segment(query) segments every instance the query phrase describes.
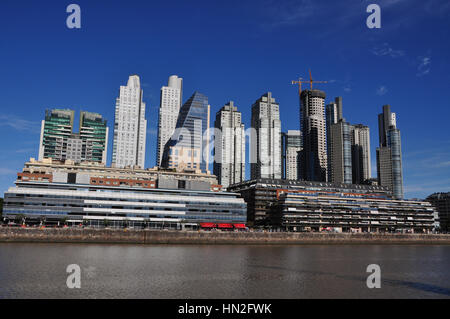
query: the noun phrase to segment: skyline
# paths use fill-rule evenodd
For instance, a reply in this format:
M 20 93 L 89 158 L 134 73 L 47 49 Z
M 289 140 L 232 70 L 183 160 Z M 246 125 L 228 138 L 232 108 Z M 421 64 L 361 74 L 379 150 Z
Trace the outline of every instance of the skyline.
M 30 157 L 38 158 L 39 126 L 46 109 L 61 108 L 98 112 L 107 120 L 110 128 L 114 120 L 114 104 L 119 88 L 132 73 L 140 75 L 147 111 L 147 146 L 145 167 L 154 167 L 160 90 L 172 73 L 182 77 L 184 96 L 190 96 L 196 89 L 208 95 L 212 117 L 228 101 L 233 100 L 239 106 L 245 126 L 249 128 L 252 102 L 269 90 L 280 105 L 282 132 L 299 129 L 299 108 L 297 88 L 289 82 L 305 75 L 311 67 L 314 79 L 327 80 L 328 84 L 318 84 L 313 87 L 327 92 L 326 104 L 333 101 L 336 96 L 343 96 L 344 118 L 351 123 L 368 125 L 371 129 L 372 176 L 376 176 L 375 148 L 378 144 L 377 117 L 383 104 L 389 104 L 398 117 L 398 127 L 402 132 L 405 197 L 425 197 L 434 192 L 449 191 L 450 183 L 449 140 L 446 120 L 450 114 L 445 88 L 450 79 L 450 64 L 446 61 L 449 44 L 441 41 L 449 32 L 447 18 L 450 10 L 442 1 L 432 1 L 432 8 L 418 21 L 410 21 L 413 14 L 401 14 L 407 7 L 407 13 L 414 13 L 414 9 L 403 1 L 379 1 L 383 12 L 381 30 L 369 30 L 364 26 L 366 1 L 345 11 L 347 19 L 338 18 L 334 29 L 345 30 L 345 34 L 321 32 L 319 36 L 297 31 L 309 29 L 305 21 L 312 23 L 311 29 L 324 27 L 311 20 L 313 11 L 317 15 L 321 5 L 310 4 L 309 10 L 291 11 L 296 18 L 290 19 L 286 14 L 292 2 L 278 6 L 272 2 L 265 2 L 275 7 L 274 14 L 280 18 L 277 24 L 267 17 L 262 26 L 249 23 L 249 4 L 243 4 L 235 11 L 222 5 L 205 3 L 208 13 L 202 24 L 187 14 L 195 10 L 186 4 L 174 3 L 187 10 L 180 18 L 180 9 L 172 13 L 181 21 L 168 26 L 157 15 L 168 11 L 166 4 L 154 3 L 120 9 L 124 23 L 117 23 L 119 4 L 90 4 L 85 1 L 77 1 L 82 9 L 82 29 L 69 31 L 64 25 L 66 4 L 37 4 L 26 2 L 30 9 L 35 8 L 41 13 L 35 17 L 32 10 L 21 12 L 21 6 L 10 1 L 0 13 L 0 28 L 5 31 L 0 53 L 3 64 L 0 85 L 4 89 L 0 129 L 4 150 L 1 155 L 0 190 L 5 191 L 15 179 L 16 174 Z M 214 21 L 217 17 L 231 15 L 231 23 L 224 27 Z M 331 11 L 344 5 L 330 4 L 322 15 L 329 16 Z M 409 42 L 404 32 L 421 39 L 420 43 Z M 395 12 L 404 17 L 395 23 L 388 19 Z M 115 51 L 117 36 L 121 37 L 123 49 Z M 311 52 L 303 49 L 302 42 L 316 49 Z M 356 45 L 345 38 L 353 36 L 358 40 Z M 152 19 L 134 19 L 136 14 L 144 18 L 147 13 Z M 110 16 L 111 25 L 103 21 L 105 14 Z M 136 49 L 143 45 L 142 51 L 127 50 L 127 46 Z M 137 42 L 142 36 L 153 40 Z M 275 46 L 267 49 L 266 39 Z M 257 19 L 265 14 L 257 9 Z M 101 22 L 94 19 L 95 15 L 102 15 Z M 12 16 L 17 17 L 20 11 L 20 19 L 12 20 Z M 430 4 L 419 4 L 420 9 Z M 111 153 L 106 163 L 111 164 Z M 220 34 L 216 40 L 210 36 Z M 156 42 L 165 48 L 160 50 Z M 109 146 L 113 142 L 110 133 Z M 441 10 L 435 10 L 441 4 Z

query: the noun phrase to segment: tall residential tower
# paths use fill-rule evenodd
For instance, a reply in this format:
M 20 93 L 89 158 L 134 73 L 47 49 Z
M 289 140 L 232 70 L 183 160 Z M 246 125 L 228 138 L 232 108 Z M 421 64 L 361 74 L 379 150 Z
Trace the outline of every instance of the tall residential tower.
M 397 199 L 403 199 L 403 184 L 402 163 L 401 140 L 400 131 L 396 126 L 396 117 L 395 113 L 392 113 L 389 105 L 384 105 L 382 113 L 378 115 L 379 129 L 379 137 L 380 145 L 377 149 L 377 163 L 378 181 L 380 185 L 390 187 L 393 193 L 393 197 Z
M 157 166 L 161 166 L 161 163 L 165 146 L 172 136 L 176 126 L 177 120 L 182 102 L 182 78 L 180 78 L 176 75 L 169 76 L 168 85 L 161 88 L 160 102 L 158 126 L 157 150 L 156 163 Z
M 214 141 L 214 173 L 217 177 L 220 184 L 225 188 L 233 184 L 242 182 L 245 178 L 245 133 L 244 124 L 242 124 L 242 116 L 232 101 L 221 108 L 216 114 Z
M 143 101 L 143 90 L 141 89 L 139 76 L 133 75 L 128 78 L 127 86 L 120 86 L 119 96 L 116 100 L 115 114 L 114 133 L 112 163 L 115 167 L 138 166 L 144 169 L 145 161 L 146 135 L 147 122 L 145 118 L 145 104 Z
M 327 168 L 328 164 L 327 159 L 326 130 L 324 101 L 326 96 L 325 91 L 315 90 L 302 90 L 300 97 L 300 124 L 303 137 L 303 147 L 301 159 L 301 178 L 308 181 L 327 181 Z
M 297 130 L 289 130 L 285 133 L 282 133 L 282 178 L 289 180 L 299 180 L 300 158 L 302 147 L 302 140 L 301 131 Z
M 251 179 L 269 178 L 274 179 L 281 179 L 281 125 L 279 109 L 279 105 L 272 96 L 272 92 L 267 92 L 258 99 L 252 106 L 251 127 L 255 130 L 256 146 L 256 154 L 251 154 L 250 163 L 251 161 Z M 255 141 L 250 142 L 255 144 Z

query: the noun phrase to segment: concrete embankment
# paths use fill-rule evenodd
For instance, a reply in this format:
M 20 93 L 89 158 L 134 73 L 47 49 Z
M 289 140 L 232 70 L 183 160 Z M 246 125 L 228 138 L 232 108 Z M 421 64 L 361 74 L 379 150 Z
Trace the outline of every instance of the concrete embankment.
M 77 243 L 115 243 L 138 244 L 428 244 L 437 244 L 450 245 L 450 234 L 377 234 L 357 233 L 353 234 L 343 233 L 293 233 L 249 232 L 236 232 L 176 231 L 154 230 L 96 229 L 62 228 L 56 229 L 18 228 L 0 227 L 0 242 L 31 242 L 64 243 L 68 242 Z

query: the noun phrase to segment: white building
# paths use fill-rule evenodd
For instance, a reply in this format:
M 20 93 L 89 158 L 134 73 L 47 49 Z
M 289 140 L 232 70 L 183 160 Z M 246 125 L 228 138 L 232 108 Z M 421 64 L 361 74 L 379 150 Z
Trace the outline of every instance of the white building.
M 175 129 L 180 108 L 182 104 L 182 78 L 180 78 L 176 75 L 169 76 L 168 85 L 161 88 L 160 105 L 159 111 L 157 149 L 156 165 L 161 167 L 161 162 L 166 144 L 172 136 Z
M 234 105 L 233 101 L 231 101 L 221 108 L 216 114 L 214 138 L 214 146 L 215 150 L 214 161 L 214 173 L 218 178 L 219 183 L 224 187 L 244 181 L 245 177 L 245 131 L 241 114 Z
M 301 131 L 297 130 L 288 130 L 288 133 L 282 133 L 282 153 L 283 159 L 282 163 L 283 167 L 283 178 L 289 180 L 298 180 L 299 178 L 300 153 L 302 149 L 302 140 Z
M 274 179 L 281 179 L 281 124 L 279 110 L 279 105 L 272 96 L 270 91 L 259 98 L 252 106 L 252 111 L 251 126 L 256 132 L 256 154 L 251 154 L 251 179 L 269 178 Z M 252 145 L 255 141 L 251 141 Z
M 147 124 L 145 117 L 145 104 L 143 101 L 143 92 L 140 86 L 140 80 L 138 75 L 132 75 L 129 78 L 126 86 L 120 86 L 120 92 L 119 96 L 116 100 L 113 149 L 112 164 L 117 167 L 136 166 L 143 168 L 145 163 L 146 130 Z

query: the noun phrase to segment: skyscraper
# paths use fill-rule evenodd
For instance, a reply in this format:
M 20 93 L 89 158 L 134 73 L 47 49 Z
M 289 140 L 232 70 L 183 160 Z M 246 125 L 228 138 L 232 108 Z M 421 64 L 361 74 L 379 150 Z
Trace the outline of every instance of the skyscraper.
M 301 155 L 301 178 L 310 181 L 327 181 L 327 168 L 328 164 L 327 159 L 326 130 L 324 102 L 326 96 L 324 91 L 316 90 L 302 90 L 300 98 L 300 124 L 303 137 L 303 149 Z
M 279 105 L 272 96 L 272 92 L 267 92 L 258 99 L 252 106 L 251 127 L 255 130 L 256 136 L 256 154 L 251 154 L 251 179 L 257 179 L 264 178 L 281 179 L 281 124 L 279 110 Z M 250 142 L 255 144 L 255 141 Z
M 45 114 L 45 118 L 41 123 L 41 128 L 39 152 L 38 157 L 40 161 L 44 158 L 51 158 L 57 160 L 66 160 L 66 154 L 67 140 L 71 135 L 73 130 L 74 116 L 74 111 L 67 109 L 55 109 L 51 110 L 46 110 Z
M 351 126 L 352 154 L 352 176 L 354 184 L 362 184 L 371 178 L 371 163 L 370 140 L 370 132 L 369 127 L 361 124 Z
M 337 183 L 343 183 L 352 184 L 352 159 L 351 136 L 351 125 L 344 120 L 346 119 L 340 119 L 337 123 L 331 124 L 330 129 L 329 151 L 328 155 L 330 166 L 329 165 L 330 177 L 330 182 Z
M 182 79 L 175 75 L 169 76 L 168 85 L 161 88 L 160 102 L 158 126 L 157 150 L 156 165 L 161 167 L 161 163 L 165 146 L 172 136 L 175 129 L 182 101 Z
M 201 170 L 203 172 L 208 172 L 209 154 L 209 136 L 203 138 L 203 134 L 209 129 L 210 121 L 210 106 L 208 103 L 208 99 L 203 93 L 195 92 L 182 106 L 177 121 L 176 128 L 171 138 L 165 147 L 162 160 L 162 166 L 168 168 Z
M 97 113 L 87 112 L 82 111 L 80 114 L 80 123 L 79 134 L 81 139 L 90 144 L 86 149 L 86 153 L 85 158 L 90 161 L 99 162 L 106 164 L 107 156 L 107 152 L 109 129 L 107 126 L 107 122 L 103 119 L 101 115 Z
M 136 166 L 144 168 L 145 162 L 146 134 L 147 122 L 145 118 L 145 104 L 143 101 L 143 91 L 140 86 L 140 80 L 138 75 L 131 75 L 129 78 L 126 86 L 120 86 L 119 96 L 116 100 L 115 114 L 114 133 L 113 147 L 112 164 L 117 167 Z
M 215 154 L 214 157 L 214 173 L 217 177 L 220 184 L 225 188 L 230 185 L 244 181 L 245 177 L 245 133 L 244 124 L 242 124 L 242 118 L 241 114 L 234 105 L 233 101 L 231 101 L 221 108 L 216 114 L 215 124 L 214 143 Z
M 300 158 L 300 153 L 302 149 L 302 140 L 301 131 L 297 130 L 289 130 L 285 133 L 282 133 L 282 178 L 289 180 L 299 180 Z
M 74 111 L 66 109 L 66 110 L 55 109 L 50 111 L 47 109 L 45 118 L 42 122 L 41 134 L 39 152 L 39 160 L 46 158 L 50 158 L 61 161 L 72 160 L 77 163 L 84 161 L 95 162 L 106 164 L 107 150 L 108 130 L 106 122 L 100 114 L 88 112 L 80 112 L 80 124 L 78 133 L 73 133 Z
M 331 169 L 332 165 L 330 153 L 332 152 L 331 147 L 331 143 L 332 139 L 331 134 L 331 125 L 338 123 L 339 121 L 343 119 L 342 101 L 342 97 L 336 97 L 334 102 L 327 104 L 325 108 L 326 129 L 327 143 L 327 180 L 332 182 L 332 175 L 331 177 L 332 172 Z
M 400 130 L 396 128 L 396 117 L 395 113 L 392 113 L 389 105 L 384 105 L 382 113 L 378 115 L 379 129 L 379 137 L 380 145 L 377 149 L 377 163 L 378 181 L 380 185 L 390 187 L 392 190 L 394 199 L 403 199 L 403 186 L 402 165 L 401 142 Z

